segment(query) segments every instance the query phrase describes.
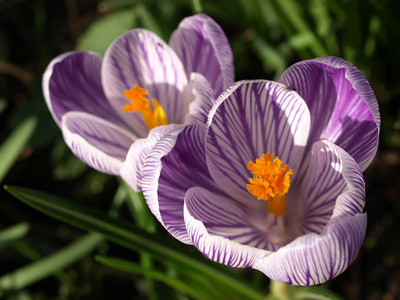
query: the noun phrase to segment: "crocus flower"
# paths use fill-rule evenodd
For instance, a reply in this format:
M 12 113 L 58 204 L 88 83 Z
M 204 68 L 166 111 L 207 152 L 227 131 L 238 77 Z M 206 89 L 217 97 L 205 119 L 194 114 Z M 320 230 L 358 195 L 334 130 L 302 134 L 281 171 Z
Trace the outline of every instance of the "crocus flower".
M 297 285 L 312 285 L 322 283 L 342 273 L 355 259 L 365 236 L 367 216 L 363 211 L 365 200 L 365 190 L 362 172 L 370 163 L 377 150 L 380 118 L 376 98 L 365 77 L 350 63 L 336 57 L 324 57 L 295 64 L 284 73 L 280 83 L 262 80 L 238 82 L 222 93 L 210 111 L 206 125 L 197 124 L 173 131 L 160 139 L 147 158 L 143 169 L 142 188 L 150 209 L 171 235 L 186 244 L 192 244 L 208 258 L 232 267 L 251 267 L 259 270 L 275 281 Z
M 204 13 L 183 19 L 176 31 L 172 34 L 169 45 L 153 33 L 143 29 L 134 29 L 119 37 L 109 48 L 103 58 L 93 52 L 69 52 L 56 57 L 48 66 L 43 77 L 43 90 L 46 101 L 55 121 L 61 129 L 66 142 L 73 152 L 84 162 L 95 169 L 107 173 L 124 177 L 134 189 L 139 190 L 140 186 L 137 176 L 140 172 L 144 157 L 159 138 L 180 124 L 188 124 L 205 120 L 204 115 L 210 108 L 212 104 L 209 100 L 214 99 L 233 82 L 233 58 L 227 39 L 219 25 Z

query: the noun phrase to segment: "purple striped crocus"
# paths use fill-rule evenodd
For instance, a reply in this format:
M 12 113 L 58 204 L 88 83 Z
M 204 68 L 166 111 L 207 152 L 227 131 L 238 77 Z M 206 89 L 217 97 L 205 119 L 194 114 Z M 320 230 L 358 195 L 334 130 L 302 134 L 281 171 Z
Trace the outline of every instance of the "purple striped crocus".
M 56 57 L 48 66 L 43 77 L 43 92 L 48 106 L 56 122 L 61 129 L 66 142 L 73 152 L 84 162 L 95 169 L 106 173 L 121 176 L 136 190 L 140 190 L 139 174 L 146 155 L 159 138 L 176 127 L 200 121 L 205 123 L 207 114 L 217 96 L 234 82 L 233 58 L 227 38 L 217 23 L 203 13 L 184 19 L 171 37 L 169 45 L 153 33 L 143 29 L 134 29 L 119 37 L 109 48 L 103 58 L 93 52 L 69 52 Z
M 297 285 L 312 285 L 322 283 L 342 273 L 355 259 L 365 236 L 367 216 L 363 211 L 365 202 L 365 190 L 362 172 L 369 165 L 377 150 L 380 120 L 377 102 L 370 85 L 358 69 L 348 62 L 336 57 L 323 57 L 294 64 L 282 76 L 279 83 L 263 80 L 238 82 L 222 93 L 209 113 L 207 125 L 194 124 L 171 132 L 160 139 L 147 158 L 143 169 L 142 188 L 148 204 L 153 213 L 171 235 L 186 244 L 194 244 L 207 258 L 234 267 L 251 267 L 259 270 L 275 281 Z

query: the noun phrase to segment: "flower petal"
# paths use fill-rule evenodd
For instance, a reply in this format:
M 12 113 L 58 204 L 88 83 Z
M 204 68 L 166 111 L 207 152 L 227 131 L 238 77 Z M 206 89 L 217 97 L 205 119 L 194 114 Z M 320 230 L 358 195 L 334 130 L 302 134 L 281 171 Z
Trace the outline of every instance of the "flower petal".
M 302 236 L 268 256 L 259 260 L 254 264 L 253 268 L 258 269 L 272 279 L 279 282 L 290 284 L 308 286 L 323 283 L 335 277 L 345 271 L 355 259 L 364 239 L 367 222 L 367 214 L 358 214 L 356 215 L 337 219 L 328 225 L 326 229 L 319 235 L 314 233 L 310 233 Z
M 214 94 L 208 81 L 204 77 L 204 76 L 198 73 L 191 73 L 191 82 L 192 90 L 194 94 L 194 100 L 190 103 L 189 108 L 189 112 L 185 119 L 185 124 L 189 124 L 198 122 L 204 124 L 207 122 L 208 114 L 212 107 L 215 101 Z
M 170 124 L 165 126 L 159 126 L 152 129 L 149 134 L 146 138 L 137 139 L 131 146 L 127 155 L 121 171 L 121 177 L 136 191 L 141 191 L 141 178 L 143 166 L 146 158 L 155 145 L 161 138 L 167 134 L 183 125 Z
M 186 126 L 184 130 L 178 129 L 163 137 L 155 146 L 146 159 L 142 174 L 142 189 L 148 205 L 151 211 L 165 228 L 176 238 L 182 242 L 187 243 L 192 243 L 187 234 L 183 218 L 183 207 L 185 194 L 188 189 L 195 186 L 201 186 L 206 187 L 212 190 L 216 189 L 207 168 L 204 150 L 204 138 L 205 134 L 204 125 L 197 124 Z
M 363 171 L 369 165 L 375 155 L 377 149 L 380 123 L 380 117 L 377 100 L 368 82 L 362 73 L 350 63 L 342 59 L 334 57 L 324 57 L 297 63 L 285 71 L 280 80 L 283 84 L 294 87 L 301 97 L 306 101 L 311 113 L 311 128 L 309 145 L 323 138 L 332 141 L 353 156 Z
M 68 145 L 74 154 L 91 167 L 102 172 L 114 175 L 120 175 L 122 164 L 131 145 L 136 138 L 127 131 L 105 120 L 93 115 L 83 112 L 71 112 L 64 115 L 62 122 L 62 130 L 66 144 Z
M 340 217 L 350 216 L 359 213 L 363 212 L 365 204 L 365 185 L 363 175 L 361 170 L 357 164 L 352 156 L 341 148 L 337 147 L 339 153 L 342 161 L 343 167 L 342 173 L 343 177 L 347 184 L 347 191 L 339 196 L 336 202 L 335 208 L 333 212 L 332 219 Z M 329 142 L 325 141 L 326 145 Z
M 306 173 L 301 180 L 297 182 L 293 182 L 293 189 L 287 199 L 287 222 L 298 228 L 302 227 L 301 234 L 306 234 L 310 232 L 321 233 L 329 220 L 335 217 L 341 217 L 354 215 L 362 212 L 365 204 L 365 187 L 361 170 L 358 165 L 350 155 L 334 144 L 326 140 L 317 142 L 313 145 L 310 164 Z M 301 222 L 293 220 L 302 220 Z
M 101 117 L 121 126 L 123 126 L 123 122 L 119 119 L 118 115 L 113 112 L 109 103 L 105 96 L 101 82 L 100 69 L 101 71 L 102 58 L 95 53 L 74 51 L 62 54 L 51 61 L 44 74 L 42 84 L 44 96 L 47 104 L 57 124 L 61 127 L 61 120 L 63 115 L 71 111 L 83 111 Z
M 182 61 L 188 78 L 192 72 L 196 72 L 202 74 L 211 84 L 216 97 L 232 84 L 234 80 L 234 75 L 233 58 L 229 43 L 223 31 L 216 22 L 205 14 L 200 14 L 183 19 L 178 28 L 171 37 L 170 44 Z
M 197 187 L 189 189 L 185 196 L 184 217 L 188 233 L 194 245 L 208 258 L 217 262 L 233 267 L 250 267 L 259 259 L 270 253 L 262 249 L 254 248 L 253 244 L 264 247 L 265 238 L 263 238 L 262 233 L 248 224 L 245 212 L 234 202 L 229 199 L 222 196 L 218 196 L 202 188 Z
M 169 46 L 157 36 L 151 32 L 143 29 L 135 29 L 126 33 L 115 41 L 109 48 L 104 58 L 102 72 L 102 80 L 105 92 L 112 106 L 131 127 L 134 133 L 139 137 L 143 137 L 147 136 L 149 129 L 144 125 L 142 114 L 138 113 L 131 114 L 122 112 L 122 108 L 127 101 L 123 94 L 124 90 L 131 89 L 136 84 L 148 91 L 148 99 L 156 98 L 163 108 L 169 123 L 183 123 L 187 109 L 184 102 L 186 95 L 187 78 L 180 60 Z
M 309 128 L 309 113 L 305 102 L 299 97 L 297 93 L 285 90 L 283 85 L 274 82 L 264 81 L 243 81 L 234 85 L 226 92 L 221 95 L 212 109 L 209 116 L 209 129 L 207 134 L 206 153 L 210 174 L 218 185 L 234 198 L 243 201 L 248 205 L 250 195 L 245 187 L 252 176 L 251 172 L 247 169 L 248 162 L 253 161 L 268 152 L 274 153 L 278 157 L 294 171 L 293 180 L 300 174 L 303 162 L 303 151 L 307 141 Z M 250 201 L 254 204 L 258 201 Z

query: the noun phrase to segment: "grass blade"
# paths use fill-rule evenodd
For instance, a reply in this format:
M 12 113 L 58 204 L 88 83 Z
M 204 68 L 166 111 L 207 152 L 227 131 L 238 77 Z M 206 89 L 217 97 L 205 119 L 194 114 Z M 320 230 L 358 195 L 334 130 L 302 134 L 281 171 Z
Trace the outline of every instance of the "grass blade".
M 124 180 L 120 180 L 120 187 L 126 194 L 126 201 L 133 217 L 138 227 L 145 230 L 149 232 L 155 232 L 156 228 L 155 219 L 152 215 L 147 205 L 142 192 L 135 192 Z M 145 275 L 148 298 L 151 299 L 157 299 L 157 291 L 153 277 Z M 153 260 L 150 254 L 144 251 L 143 250 L 140 254 L 141 267 L 145 269 L 151 269 L 153 266 Z
M 214 264 L 202 257 L 198 258 L 193 255 L 188 253 L 174 241 L 138 228 L 127 222 L 120 220 L 114 219 L 101 212 L 67 201 L 51 195 L 23 188 L 8 186 L 4 188 L 17 198 L 32 207 L 53 217 L 70 224 L 83 229 L 100 233 L 106 238 L 129 249 L 137 251 L 147 251 L 156 258 L 162 261 L 166 261 L 182 268 L 188 268 L 193 271 L 199 273 L 208 278 L 208 280 L 217 282 L 229 288 L 234 291 L 244 299 L 263 299 L 264 297 L 261 293 L 251 288 L 249 284 L 238 278 L 223 271 L 221 266 Z
M 96 260 L 103 264 L 116 269 L 129 272 L 143 275 L 154 279 L 164 283 L 175 289 L 188 295 L 196 299 L 205 299 L 209 298 L 207 294 L 197 288 L 193 288 L 187 281 L 183 281 L 176 278 L 171 277 L 164 273 L 164 272 L 152 269 L 147 269 L 140 265 L 133 262 L 110 257 L 100 256 L 96 256 Z
M 291 41 L 297 50 L 301 48 L 307 46 L 314 56 L 324 56 L 328 54 L 324 46 L 314 33 L 310 28 L 306 21 L 299 12 L 299 10 L 295 7 L 299 4 L 292 0 L 279 0 L 274 2 L 281 11 L 284 16 L 280 19 L 282 23 L 289 23 L 294 30 L 297 34 L 291 36 L 288 38 L 295 41 Z
M 37 118 L 31 117 L 19 125 L 10 135 L 3 143 L 0 148 L 0 183 L 4 178 L 5 176 L 11 168 L 28 142 L 32 135 L 36 127 L 37 123 Z
M 103 239 L 99 234 L 90 233 L 53 254 L 47 256 L 19 269 L 0 277 L 0 297 L 6 294 L 22 289 L 27 286 L 41 280 L 63 268 L 67 267 L 92 251 Z
M 7 228 L 0 231 L 0 249 L 6 246 L 12 242 L 21 238 L 26 235 L 30 228 L 29 224 L 25 223 L 21 223 L 17 224 Z

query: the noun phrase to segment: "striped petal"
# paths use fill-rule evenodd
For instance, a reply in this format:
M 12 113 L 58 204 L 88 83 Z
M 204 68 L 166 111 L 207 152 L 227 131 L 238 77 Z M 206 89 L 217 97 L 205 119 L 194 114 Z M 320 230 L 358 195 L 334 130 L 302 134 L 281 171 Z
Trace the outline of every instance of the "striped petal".
M 148 205 L 153 213 L 165 228 L 176 238 L 182 242 L 187 243 L 191 243 L 186 230 L 183 217 L 183 211 L 184 197 L 187 190 L 195 186 L 202 186 L 213 190 L 217 190 L 208 172 L 205 158 L 204 147 L 204 138 L 205 134 L 204 125 L 197 124 L 186 126 L 184 130 L 179 129 L 163 137 L 156 145 L 148 156 L 143 169 L 142 180 L 142 189 Z
M 184 217 L 188 233 L 194 245 L 208 258 L 217 262 L 233 267 L 250 267 L 259 259 L 270 253 L 247 244 L 263 243 L 263 237 L 261 232 L 259 232 L 247 222 L 246 213 L 236 203 L 225 197 L 216 195 L 202 188 L 196 187 L 189 190 L 185 196 Z
M 294 225 L 292 226 L 302 227 L 301 234 L 306 234 L 311 232 L 318 233 L 322 232 L 329 220 L 335 217 L 351 216 L 362 212 L 365 204 L 365 188 L 362 174 L 358 165 L 350 155 L 343 150 L 327 140 L 318 142 L 313 145 L 310 164 L 304 177 L 297 183 L 293 182 L 293 190 L 287 200 L 287 219 L 289 224 L 291 219 L 293 224 L 300 223 L 292 220 L 302 220 L 303 225 Z
M 352 216 L 332 220 L 321 234 L 311 233 L 300 237 L 284 247 L 266 257 L 259 260 L 254 264 L 253 268 L 258 269 L 272 279 L 279 282 L 290 284 L 306 286 L 323 283 L 335 277 L 345 271 L 355 259 L 364 240 L 367 222 L 367 214 L 357 214 Z
M 99 171 L 110 174 L 119 176 L 124 161 L 131 145 L 136 138 L 127 131 L 105 120 L 93 115 L 83 112 L 71 112 L 64 115 L 62 122 L 62 130 L 66 144 L 69 146 L 73 153 L 89 166 Z
M 277 156 L 295 172 L 292 181 L 301 173 L 300 169 L 306 165 L 302 160 L 304 148 L 307 142 L 309 127 L 309 113 L 305 102 L 299 97 L 297 93 L 285 90 L 284 86 L 278 83 L 266 81 L 243 81 L 234 85 L 217 100 L 209 115 L 209 129 L 207 134 L 206 151 L 208 164 L 211 175 L 217 184 L 234 198 L 243 201 L 248 205 L 248 198 L 252 197 L 246 189 L 246 185 L 252 176 L 251 172 L 247 169 L 248 162 L 253 161 L 269 151 Z M 255 204 L 258 201 L 250 201 Z
M 168 123 L 183 123 L 187 109 L 184 101 L 189 99 L 184 99 L 186 96 L 187 79 L 181 62 L 174 52 L 166 43 L 153 33 L 143 29 L 135 29 L 126 33 L 115 41 L 109 48 L 104 58 L 102 70 L 102 80 L 105 92 L 115 111 L 119 113 L 124 120 L 129 124 L 135 134 L 141 137 L 147 136 L 149 130 L 144 124 L 142 115 L 139 113 L 122 113 L 122 108 L 127 101 L 123 94 L 124 90 L 131 89 L 136 84 L 148 91 L 148 99 L 156 98 L 163 108 L 167 117 Z
M 102 58 L 96 54 L 89 52 L 79 52 L 68 52 L 53 59 L 47 68 L 43 76 L 42 86 L 45 99 L 56 123 L 60 126 L 63 115 L 71 111 L 80 111 L 92 114 L 110 121 L 121 126 L 124 126 L 117 114 L 113 112 L 103 90 L 100 73 L 101 70 Z
M 362 213 L 365 202 L 365 187 L 360 168 L 353 158 L 346 152 L 329 141 L 322 141 L 314 144 L 310 166 L 304 178 L 301 189 L 294 194 L 299 195 L 297 199 L 293 198 L 288 207 L 298 202 L 294 209 L 299 210 L 300 219 L 304 220 L 301 236 L 269 256 L 257 262 L 253 267 L 263 272 L 272 279 L 281 282 L 298 285 L 310 285 L 319 284 L 329 280 L 340 274 L 349 267 L 356 257 L 364 239 L 367 220 L 367 215 Z M 299 227 L 299 223 L 292 214 L 293 222 Z
M 214 97 L 216 97 L 232 84 L 234 80 L 234 75 L 233 58 L 229 43 L 223 31 L 216 22 L 205 14 L 200 14 L 183 19 L 178 28 L 171 37 L 170 44 L 182 61 L 188 78 L 193 71 L 202 74 L 211 83 L 214 93 Z
M 346 182 L 347 186 L 347 190 L 338 197 L 336 203 L 332 216 L 332 219 L 354 215 L 363 212 L 366 200 L 365 189 L 365 185 L 363 175 L 361 170 L 351 155 L 337 146 L 337 150 L 340 155 L 343 167 L 342 171 L 343 177 Z M 325 143 L 328 144 L 327 140 Z
M 164 126 L 159 126 L 151 130 L 149 134 L 146 138 L 137 139 L 131 146 L 127 155 L 121 171 L 121 177 L 136 191 L 141 191 L 141 181 L 142 171 L 146 157 L 154 147 L 157 142 L 164 136 L 183 125 L 179 125 L 171 124 Z
M 368 82 L 362 73 L 350 63 L 342 59 L 334 57 L 323 57 L 312 60 L 297 63 L 285 71 L 280 80 L 283 84 L 294 87 L 301 97 L 307 102 L 311 115 L 310 148 L 313 142 L 324 138 L 333 142 L 342 148 L 355 158 L 362 170 L 366 169 L 375 155 L 377 149 L 380 123 L 380 117 L 377 100 Z
M 189 108 L 189 112 L 185 119 L 185 124 L 189 124 L 198 122 L 204 124 L 207 122 L 208 115 L 215 101 L 214 93 L 208 81 L 204 77 L 204 76 L 198 73 L 191 73 L 191 85 L 194 96 L 194 100 L 190 103 Z

